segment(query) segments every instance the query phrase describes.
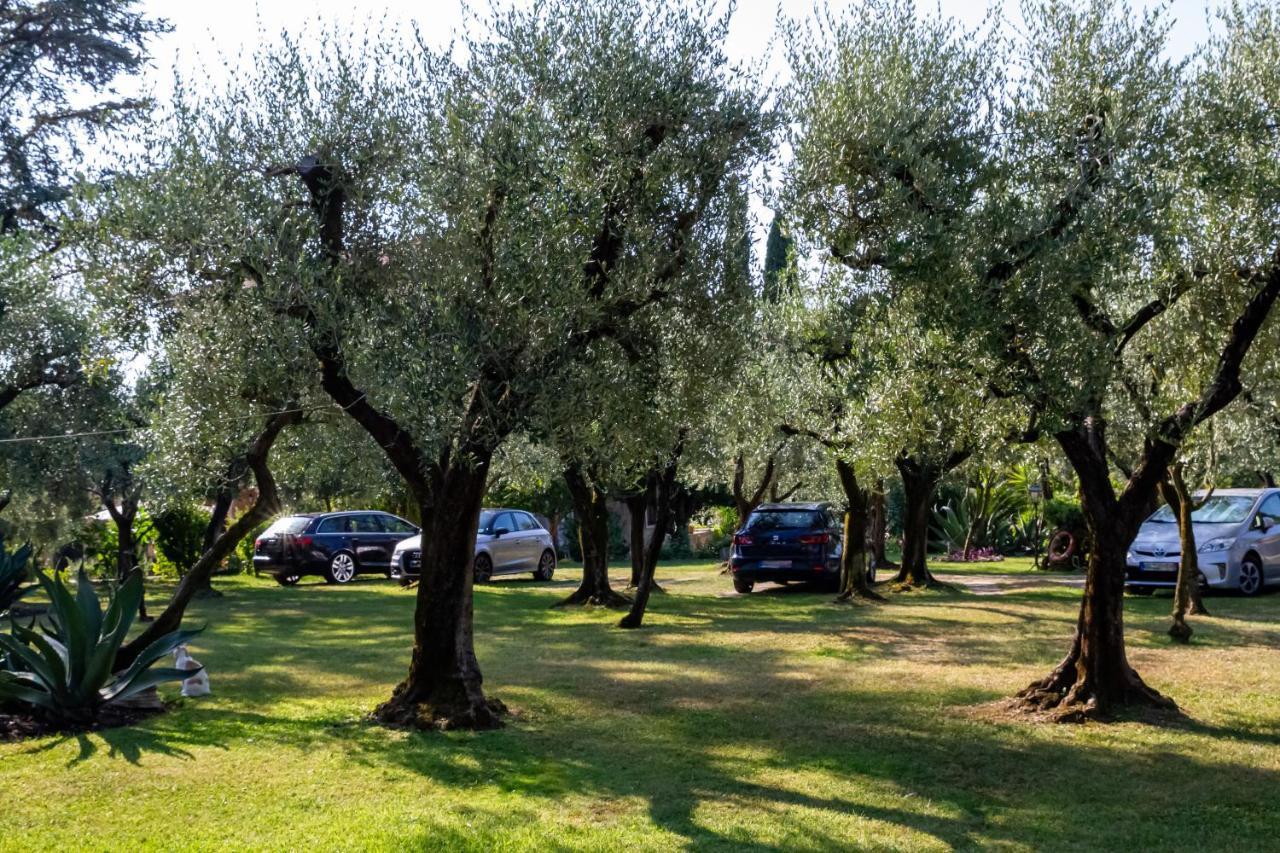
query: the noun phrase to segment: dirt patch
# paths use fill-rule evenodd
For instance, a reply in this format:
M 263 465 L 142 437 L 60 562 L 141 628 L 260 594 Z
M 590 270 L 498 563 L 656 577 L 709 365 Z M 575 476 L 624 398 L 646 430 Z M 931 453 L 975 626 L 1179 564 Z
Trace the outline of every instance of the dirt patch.
M 1002 595 L 1012 593 L 1057 587 L 1083 588 L 1085 580 L 1084 576 L 1040 576 L 1016 574 L 976 574 L 970 575 L 949 573 L 940 576 L 975 595 Z

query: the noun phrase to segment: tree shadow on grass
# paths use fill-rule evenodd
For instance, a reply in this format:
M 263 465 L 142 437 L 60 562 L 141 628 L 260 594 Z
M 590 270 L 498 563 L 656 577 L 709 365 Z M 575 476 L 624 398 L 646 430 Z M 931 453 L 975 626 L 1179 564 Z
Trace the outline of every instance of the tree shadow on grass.
M 856 620 L 798 592 L 725 601 L 704 595 L 664 598 L 660 624 L 639 636 L 611 630 L 612 614 L 563 616 L 546 611 L 546 588 L 512 584 L 496 595 L 478 595 L 477 635 L 490 689 L 520 711 L 509 728 L 494 733 L 405 734 L 350 719 L 295 717 L 204 705 L 154 719 L 114 743 L 111 755 L 137 764 L 148 751 L 190 758 L 192 749 L 252 738 L 286 749 L 341 748 L 350 760 L 375 768 L 398 768 L 458 792 L 442 814 L 422 804 L 421 846 L 509 846 L 514 821 L 534 822 L 546 844 L 558 844 L 575 830 L 550 823 L 572 802 L 608 821 L 611 810 L 637 809 L 676 846 L 757 850 L 867 846 L 1088 846 L 1092 827 L 1108 828 L 1098 847 L 1146 849 L 1194 847 L 1205 838 L 1234 839 L 1241 848 L 1264 846 L 1262 830 L 1280 780 L 1275 769 L 1214 759 L 1213 741 L 1233 739 L 1268 745 L 1277 742 L 1275 722 L 1238 728 L 1187 721 L 1180 730 L 1205 741 L 1171 749 L 1166 731 L 1145 726 L 1140 736 L 983 722 L 952 716 L 947 709 L 1000 698 L 1002 691 L 967 684 L 962 668 L 1004 666 L 1021 661 L 1045 666 L 1064 648 L 1076 613 L 1059 592 L 1030 591 L 1000 598 L 938 597 L 903 599 Z M 325 672 L 391 686 L 406 662 L 409 603 L 389 607 L 383 595 L 315 595 L 305 608 L 286 590 L 266 608 L 238 609 L 217 601 L 209 605 L 225 622 L 208 663 L 223 663 L 243 674 L 223 681 L 239 705 L 266 703 L 305 690 L 308 673 Z M 823 646 L 861 643 L 874 635 L 889 639 L 858 657 L 901 668 L 921 657 L 940 668 L 929 683 L 831 678 L 833 661 L 811 659 Z M 466 792 L 487 785 L 515 795 L 493 806 L 470 801 Z M 1174 808 L 1196 815 L 1202 836 L 1185 836 L 1186 822 L 1160 818 Z M 250 665 L 261 659 L 285 674 L 263 684 Z M 967 612 L 1006 624 L 997 631 L 964 621 Z M 472 829 L 453 825 L 465 809 Z

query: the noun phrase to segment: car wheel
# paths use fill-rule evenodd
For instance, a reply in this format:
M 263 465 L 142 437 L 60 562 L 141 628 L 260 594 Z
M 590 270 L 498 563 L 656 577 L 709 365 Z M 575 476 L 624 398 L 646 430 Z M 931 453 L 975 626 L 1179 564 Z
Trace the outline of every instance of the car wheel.
M 542 554 L 537 568 L 534 573 L 534 579 L 541 581 L 548 581 L 552 579 L 555 569 L 556 562 L 554 552 L 548 548 Z
M 348 552 L 342 551 L 335 554 L 331 559 L 325 574 L 326 582 L 333 584 L 346 584 L 353 580 L 358 572 L 354 556 Z
M 478 554 L 474 559 L 474 577 L 475 583 L 486 583 L 492 578 L 492 561 L 486 554 Z
M 1253 596 L 1259 594 L 1263 588 L 1263 572 L 1261 564 L 1256 557 L 1248 556 L 1242 560 L 1240 568 L 1239 591 L 1246 596 Z
M 296 585 L 300 580 L 301 575 L 297 574 L 280 573 L 273 575 L 273 576 L 277 583 L 283 586 L 288 587 Z
M 734 577 L 733 584 L 735 591 L 741 594 L 750 594 L 754 588 L 754 582 L 747 580 Z

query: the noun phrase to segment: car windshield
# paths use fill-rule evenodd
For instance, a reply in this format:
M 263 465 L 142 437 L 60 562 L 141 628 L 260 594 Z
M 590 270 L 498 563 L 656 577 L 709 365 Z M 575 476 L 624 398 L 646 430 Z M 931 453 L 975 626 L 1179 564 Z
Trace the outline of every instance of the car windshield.
M 768 510 L 751 513 L 743 530 L 760 532 L 760 531 L 815 528 L 823 526 L 819 513 L 809 510 Z
M 274 534 L 297 534 L 304 530 L 312 518 L 305 516 L 292 516 L 279 519 L 268 528 L 263 535 Z
M 491 533 L 491 527 L 494 519 L 499 512 L 495 510 L 482 510 L 479 517 L 478 530 L 481 533 Z
M 1197 510 L 1192 513 L 1192 523 L 1211 524 L 1226 524 L 1243 522 L 1254 502 L 1254 498 L 1245 496 L 1212 496 Z M 1176 523 L 1177 519 L 1169 505 L 1164 505 L 1147 520 L 1156 523 Z

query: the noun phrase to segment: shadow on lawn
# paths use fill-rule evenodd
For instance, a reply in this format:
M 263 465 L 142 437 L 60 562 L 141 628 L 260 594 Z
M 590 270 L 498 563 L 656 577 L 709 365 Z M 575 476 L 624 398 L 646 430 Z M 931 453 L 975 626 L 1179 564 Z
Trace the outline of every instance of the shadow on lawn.
M 354 761 L 376 768 L 398 768 L 459 791 L 491 786 L 542 802 L 538 808 L 508 797 L 499 808 L 471 802 L 461 807 L 481 818 L 465 834 L 422 803 L 420 846 L 503 847 L 514 820 L 554 821 L 566 802 L 590 801 L 589 814 L 603 819 L 637 801 L 674 844 L 740 849 L 827 848 L 855 845 L 835 821 L 812 820 L 811 809 L 853 816 L 916 832 L 906 843 L 951 846 L 1089 846 L 1089 827 L 1109 826 L 1109 848 L 1193 847 L 1184 823 L 1134 815 L 1136 791 L 1156 810 L 1178 808 L 1202 817 L 1205 831 L 1263 830 L 1280 772 L 1213 759 L 1213 740 L 1234 739 L 1269 745 L 1280 743 L 1280 725 L 1243 721 L 1238 729 L 1185 720 L 1177 727 L 1205 740 L 1196 757 L 1139 739 L 1117 750 L 1108 738 L 962 719 L 945 709 L 999 699 L 1000 691 L 964 686 L 964 677 L 915 686 L 908 681 L 841 682 L 804 667 L 833 646 L 861 659 L 905 665 L 920 660 L 952 670 L 1026 663 L 1047 668 L 1064 649 L 1076 614 L 1059 593 L 1039 591 L 1003 597 L 921 596 L 856 610 L 830 605 L 830 594 L 789 588 L 770 595 L 721 600 L 705 594 L 662 598 L 657 623 L 641 633 L 615 631 L 613 612 L 549 612 L 547 586 L 503 582 L 477 596 L 481 658 L 494 693 L 521 710 L 509 729 L 480 735 L 400 733 L 350 719 L 306 719 L 197 703 L 136 728 L 100 732 L 82 739 L 74 765 L 94 756 L 99 737 L 114 756 L 136 764 L 147 751 L 189 759 L 197 746 L 220 747 L 249 738 L 295 749 L 340 748 Z M 215 678 L 223 661 L 244 671 L 221 679 L 220 696 L 256 706 L 307 693 L 307 672 L 328 671 L 390 688 L 407 663 L 409 595 L 404 603 L 358 588 L 348 591 L 270 590 L 247 609 L 224 598 L 204 608 L 220 626 L 209 662 Z M 872 825 L 863 843 L 894 845 Z M 989 631 L 992 622 L 1016 626 L 1015 630 Z M 270 664 L 271 674 L 254 672 L 254 663 Z M 1138 620 L 1157 616 L 1144 605 Z M 776 648 L 758 639 L 777 634 Z

